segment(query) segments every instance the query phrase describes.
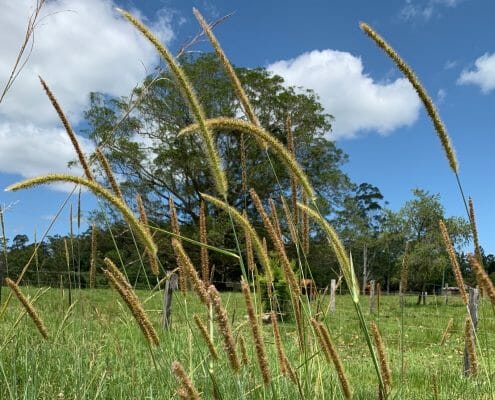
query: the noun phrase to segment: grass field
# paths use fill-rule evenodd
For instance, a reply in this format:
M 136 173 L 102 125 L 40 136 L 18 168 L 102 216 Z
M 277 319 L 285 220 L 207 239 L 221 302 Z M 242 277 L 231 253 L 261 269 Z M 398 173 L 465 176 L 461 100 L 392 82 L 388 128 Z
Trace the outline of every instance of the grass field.
M 180 360 L 204 398 L 213 398 L 212 388 L 218 387 L 218 398 L 229 399 L 240 398 L 242 393 L 246 398 L 298 398 L 338 399 L 342 398 L 335 370 L 320 353 L 310 326 L 306 327 L 306 345 L 304 353 L 299 350 L 294 323 L 280 323 L 283 340 L 289 359 L 301 378 L 299 388 L 279 372 L 271 325 L 264 325 L 264 340 L 268 354 L 273 383 L 268 387 L 263 386 L 256 358 L 243 298 L 240 293 L 225 293 L 221 295 L 233 325 L 236 338 L 241 334 L 246 340 L 250 361 L 237 376 L 231 371 L 217 331 L 214 338 L 221 360 L 212 362 L 207 347 L 192 320 L 193 313 L 199 314 L 206 323 L 208 312 L 192 293 L 185 297 L 178 292 L 174 298 L 173 327 L 167 332 L 160 328 L 162 295 L 159 291 L 150 297 L 148 290 L 138 292 L 160 335 L 160 346 L 155 349 L 150 348 L 129 312 L 114 291 L 106 289 L 85 290 L 73 292 L 74 307 L 68 312 L 68 292 L 51 288 L 34 303 L 48 328 L 50 337 L 46 342 L 38 333 L 33 323 L 26 315 L 20 320 L 24 310 L 17 300 L 13 299 L 0 326 L 0 399 L 160 399 L 177 398 L 176 389 L 180 386 L 171 372 L 170 365 L 175 360 Z M 382 296 L 379 311 L 365 318 L 377 321 L 385 342 L 393 374 L 392 397 L 404 399 L 450 399 L 491 398 L 491 382 L 492 356 L 485 350 L 492 348 L 495 340 L 495 323 L 490 304 L 485 300 L 481 300 L 478 336 L 482 356 L 478 377 L 467 379 L 462 376 L 465 310 L 458 298 L 451 297 L 447 306 L 443 297 L 429 297 L 427 306 L 415 306 L 415 297 L 407 297 L 402 319 L 398 296 Z M 371 399 L 377 396 L 376 376 L 349 296 L 337 296 L 337 312 L 328 314 L 324 319 L 341 357 L 356 399 Z M 450 335 L 444 346 L 438 345 L 450 318 L 454 319 Z M 33 297 L 37 291 L 31 288 L 25 291 Z M 403 352 L 401 352 L 401 326 L 403 326 Z M 363 309 L 367 310 L 367 299 L 363 298 Z M 325 300 L 322 309 L 327 310 Z

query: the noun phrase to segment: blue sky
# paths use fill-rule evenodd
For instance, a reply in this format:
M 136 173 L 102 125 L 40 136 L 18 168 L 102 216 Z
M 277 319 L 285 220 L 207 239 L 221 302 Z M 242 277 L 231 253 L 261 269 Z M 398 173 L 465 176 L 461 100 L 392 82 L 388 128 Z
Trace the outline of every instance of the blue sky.
M 335 118 L 334 131 L 329 134 L 351 158 L 345 169 L 354 182 L 369 182 L 379 187 L 392 209 L 399 209 L 411 196 L 411 189 L 418 187 L 440 194 L 448 215 L 465 215 L 456 184 L 436 135 L 412 90 L 390 61 L 359 29 L 359 21 L 367 22 L 386 38 L 414 69 L 437 104 L 456 149 L 460 165 L 460 176 L 467 194 L 474 198 L 481 243 L 488 252 L 495 252 L 495 231 L 493 227 L 493 202 L 495 188 L 491 181 L 490 162 L 495 143 L 492 120 L 495 103 L 495 48 L 493 28 L 494 1 L 485 0 L 307 1 L 139 1 L 64 0 L 48 3 L 46 13 L 65 11 L 47 17 L 39 27 L 32 57 L 0 108 L 0 186 L 4 187 L 25 177 L 65 169 L 66 162 L 73 157 L 72 150 L 36 80 L 36 75 L 41 74 L 56 93 L 75 126 L 80 126 L 88 92 L 96 90 L 115 95 L 125 95 L 157 64 L 156 53 L 112 10 L 116 6 L 136 11 L 175 52 L 199 30 L 190 8 L 197 7 L 209 21 L 234 11 L 233 16 L 216 28 L 216 34 L 233 64 L 249 67 L 264 66 L 282 75 L 291 84 L 311 87 L 319 94 L 323 105 Z M 67 186 L 55 190 L 39 188 L 25 192 L 1 194 L 0 203 L 11 206 L 5 217 L 8 237 L 23 232 L 31 238 L 34 228 L 41 235 L 67 195 Z M 7 11 L 0 16 L 0 86 L 5 81 L 19 45 L 32 1 L 7 2 Z M 68 225 L 68 212 L 66 208 L 51 233 L 66 232 Z M 90 194 L 82 194 L 84 211 L 96 205 Z M 208 43 L 200 43 L 191 50 L 209 51 Z M 93 144 L 81 137 L 84 148 L 90 150 Z M 77 199 L 75 195 L 70 201 L 76 206 Z

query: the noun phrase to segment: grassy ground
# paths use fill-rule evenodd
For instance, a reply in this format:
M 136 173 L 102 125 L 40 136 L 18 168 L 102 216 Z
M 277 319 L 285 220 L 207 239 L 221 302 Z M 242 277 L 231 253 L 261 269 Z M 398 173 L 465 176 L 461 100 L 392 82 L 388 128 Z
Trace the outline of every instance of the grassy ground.
M 305 351 L 299 349 L 294 325 L 289 322 L 281 324 L 283 340 L 290 360 L 299 373 L 300 388 L 280 374 L 270 324 L 263 327 L 273 381 L 271 387 L 263 387 L 256 359 L 243 299 L 240 293 L 226 293 L 222 295 L 237 337 L 242 334 L 248 344 L 251 360 L 237 377 L 230 369 L 215 326 L 215 341 L 222 358 L 211 365 L 208 350 L 192 320 L 192 315 L 197 312 L 206 323 L 207 310 L 192 293 L 185 297 L 178 293 L 174 298 L 173 328 L 167 332 L 161 329 L 161 293 L 138 292 L 160 335 L 160 347 L 151 350 L 130 314 L 115 292 L 107 289 L 73 291 L 74 307 L 68 312 L 68 292 L 50 288 L 35 303 L 51 334 L 48 342 L 42 339 L 31 320 L 26 316 L 17 321 L 24 311 L 16 299 L 12 300 L 0 324 L 0 399 L 162 399 L 177 398 L 175 391 L 180 385 L 171 373 L 170 364 L 178 359 L 185 367 L 204 398 L 213 398 L 212 387 L 218 387 L 218 398 L 277 398 L 338 399 L 342 397 L 334 368 L 325 361 L 308 325 Z M 495 328 L 494 314 L 486 299 L 481 302 L 478 336 L 482 357 L 478 377 L 466 379 L 462 375 L 462 359 L 465 310 L 458 298 L 451 298 L 446 306 L 443 297 L 429 297 L 427 306 L 415 306 L 415 297 L 407 297 L 402 324 L 398 296 L 382 296 L 379 311 L 366 318 L 376 320 L 386 343 L 393 375 L 393 397 L 403 399 L 455 399 L 492 398 L 493 389 L 491 385 Z M 370 357 L 349 296 L 337 296 L 337 312 L 328 314 L 324 320 L 340 353 L 356 399 L 374 399 L 377 393 L 377 383 Z M 454 319 L 451 334 L 444 346 L 438 345 L 450 318 Z M 362 299 L 363 310 L 368 314 L 367 299 Z M 404 345 L 401 353 L 401 325 L 403 330 Z M 37 290 L 23 288 L 33 297 Z M 324 312 L 328 303 L 322 302 Z

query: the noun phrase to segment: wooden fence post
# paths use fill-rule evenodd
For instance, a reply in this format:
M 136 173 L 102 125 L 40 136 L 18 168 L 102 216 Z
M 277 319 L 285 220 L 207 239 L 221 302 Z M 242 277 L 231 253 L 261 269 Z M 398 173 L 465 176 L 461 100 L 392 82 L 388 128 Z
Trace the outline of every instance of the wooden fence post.
M 334 279 L 331 280 L 330 291 L 330 310 L 331 312 L 335 312 L 336 308 L 336 303 L 335 299 L 336 293 L 336 280 Z
M 479 290 L 474 288 L 469 288 L 469 300 L 468 307 L 472 323 L 473 337 L 474 341 L 476 341 L 476 332 L 478 320 L 478 310 Z M 468 376 L 470 372 L 470 365 L 468 351 L 467 347 L 465 345 L 464 354 L 464 375 Z
M 173 291 L 178 289 L 178 276 L 176 273 L 172 273 L 165 282 L 164 296 L 163 301 L 163 328 L 168 330 L 171 326 L 172 298 Z
M 370 291 L 369 296 L 370 300 L 369 301 L 370 313 L 374 313 L 376 304 L 375 291 L 375 280 L 371 280 L 370 283 Z

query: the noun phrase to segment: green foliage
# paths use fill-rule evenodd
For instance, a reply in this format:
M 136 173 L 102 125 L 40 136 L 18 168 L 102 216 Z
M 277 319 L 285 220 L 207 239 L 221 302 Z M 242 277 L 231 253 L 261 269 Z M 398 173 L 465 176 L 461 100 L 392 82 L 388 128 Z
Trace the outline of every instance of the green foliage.
M 129 203 L 133 204 L 135 193 L 140 192 L 150 220 L 163 225 L 168 219 L 168 198 L 173 196 L 181 224 L 197 226 L 199 211 L 200 192 L 211 193 L 213 184 L 200 139 L 197 135 L 178 137 L 178 132 L 193 122 L 187 107 L 169 72 L 163 72 L 156 81 L 149 77 L 135 92 L 135 96 L 143 95 L 142 100 L 122 123 L 115 125 L 131 107 L 127 98 L 109 98 L 101 94 L 92 93 L 89 108 L 85 113 L 89 136 L 102 147 L 113 169 L 121 178 L 123 191 Z M 291 115 L 297 159 L 312 181 L 313 186 L 319 195 L 320 210 L 326 212 L 340 204 L 350 186 L 350 180 L 340 168 L 348 158 L 326 135 L 331 129 L 331 116 L 325 113 L 315 93 L 309 90 L 302 92 L 284 86 L 283 79 L 263 69 L 235 68 L 263 127 L 281 142 L 286 143 L 285 121 L 287 116 Z M 242 110 L 222 66 L 211 53 L 198 56 L 182 58 L 181 64 L 193 84 L 208 117 L 222 116 L 238 117 Z M 290 193 L 290 175 L 284 165 L 275 157 L 268 158 L 264 150 L 260 148 L 254 138 L 245 136 L 248 188 L 254 188 L 262 199 Z M 254 223 L 259 218 L 250 206 L 251 200 L 241 188 L 240 136 L 221 132 L 214 136 L 229 182 L 229 203 L 236 208 L 245 208 Z M 234 248 L 235 244 L 229 220 L 222 217 L 220 211 L 212 211 L 212 217 L 219 220 L 214 229 L 220 242 L 228 248 Z M 216 266 L 218 270 L 229 269 L 229 263 L 221 260 Z
M 292 317 L 293 311 L 290 293 L 290 289 L 286 280 L 279 258 L 276 256 L 272 256 L 270 262 L 273 275 L 273 302 L 276 304 L 270 304 L 270 301 L 267 289 L 267 280 L 265 275 L 258 275 L 258 280 L 260 288 L 260 296 L 262 301 L 263 311 L 270 312 L 272 309 L 283 315 L 284 319 Z M 295 262 L 291 260 L 291 266 L 294 270 Z

